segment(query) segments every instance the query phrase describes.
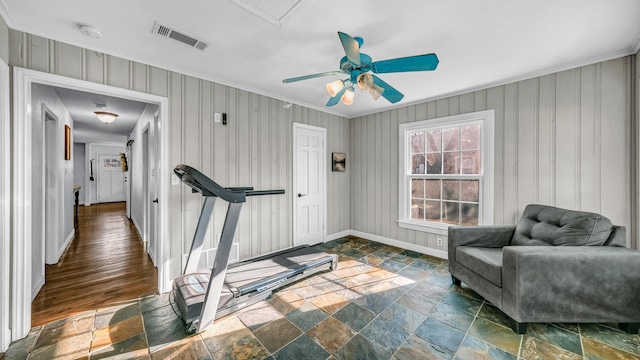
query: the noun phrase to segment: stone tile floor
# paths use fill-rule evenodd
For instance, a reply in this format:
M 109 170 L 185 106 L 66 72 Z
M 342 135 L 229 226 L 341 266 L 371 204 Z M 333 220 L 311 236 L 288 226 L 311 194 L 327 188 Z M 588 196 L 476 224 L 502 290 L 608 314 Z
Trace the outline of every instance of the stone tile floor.
M 13 343 L 5 354 L 0 354 L 1 359 L 339 359 L 640 359 L 640 336 L 623 333 L 610 324 L 530 324 L 526 335 L 517 335 L 509 329 L 507 317 L 468 288 L 452 286 L 446 261 L 418 253 L 357 238 L 349 237 L 319 245 L 323 250 L 341 255 L 338 270 L 314 276 L 279 290 L 270 299 L 216 321 L 210 329 L 198 335 L 188 335 L 177 313 L 177 307 L 171 295 L 158 295 L 135 300 L 110 308 L 89 312 L 32 329 L 28 337 Z

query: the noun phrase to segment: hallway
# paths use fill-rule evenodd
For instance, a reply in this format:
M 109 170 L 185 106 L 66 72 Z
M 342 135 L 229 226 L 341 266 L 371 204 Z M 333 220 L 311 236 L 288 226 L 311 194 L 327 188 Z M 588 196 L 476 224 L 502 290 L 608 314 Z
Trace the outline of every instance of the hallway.
M 134 299 L 157 292 L 157 271 L 144 249 L 136 228 L 125 216 L 125 202 L 116 203 L 95 204 L 89 207 L 79 206 L 79 222 L 74 239 L 63 255 L 58 264 L 46 266 L 45 284 L 32 303 L 32 328 L 40 325 L 87 311 L 112 306 L 127 300 Z

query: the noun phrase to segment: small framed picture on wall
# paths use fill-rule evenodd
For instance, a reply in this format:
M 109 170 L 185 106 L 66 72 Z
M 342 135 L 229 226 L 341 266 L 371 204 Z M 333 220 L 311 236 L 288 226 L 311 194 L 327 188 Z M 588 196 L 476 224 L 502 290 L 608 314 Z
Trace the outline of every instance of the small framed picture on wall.
M 337 172 L 344 172 L 346 169 L 346 154 L 344 153 L 339 153 L 335 152 L 333 153 L 332 154 L 332 171 Z

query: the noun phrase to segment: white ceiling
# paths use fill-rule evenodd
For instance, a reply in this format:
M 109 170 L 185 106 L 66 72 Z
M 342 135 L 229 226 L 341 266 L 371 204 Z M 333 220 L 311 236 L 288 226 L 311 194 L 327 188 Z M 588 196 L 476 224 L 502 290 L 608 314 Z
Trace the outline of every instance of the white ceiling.
M 91 142 L 120 141 L 123 145 L 135 127 L 144 109 L 147 104 L 130 100 L 98 94 L 88 93 L 65 88 L 55 87 L 51 86 L 57 94 L 65 106 L 73 119 L 74 131 L 74 142 Z M 107 124 L 100 121 L 94 113 L 96 111 L 106 111 L 118 114 L 118 116 L 114 122 Z M 96 104 L 104 105 L 105 109 L 99 109 Z
M 0 13 L 11 28 L 228 85 L 351 118 L 409 104 L 486 87 L 635 53 L 640 46 L 640 0 L 549 0 L 527 1 L 501 0 L 410 0 L 402 1 L 362 0 L 339 1 L 335 0 L 135 0 L 90 1 L 84 0 L 0 0 Z M 394 105 L 381 98 L 377 102 L 357 89 L 353 106 L 339 104 L 328 109 L 324 106 L 329 98 L 324 84 L 342 77 L 338 75 L 283 85 L 282 78 L 336 70 L 344 53 L 336 31 L 364 38 L 363 52 L 378 60 L 435 52 L 441 60 L 437 70 L 432 72 L 381 74 L 383 80 L 406 95 L 402 101 Z M 183 33 L 208 42 L 208 49 L 201 51 L 151 33 L 156 21 Z M 90 38 L 78 30 L 78 23 L 90 24 L 102 30 L 105 36 L 101 39 Z

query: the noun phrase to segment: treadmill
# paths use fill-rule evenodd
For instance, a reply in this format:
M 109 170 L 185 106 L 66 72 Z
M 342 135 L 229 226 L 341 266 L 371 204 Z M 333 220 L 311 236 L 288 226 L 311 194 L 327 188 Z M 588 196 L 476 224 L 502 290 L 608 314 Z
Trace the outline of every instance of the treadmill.
M 188 331 L 199 333 L 213 324 L 214 320 L 227 315 L 269 297 L 273 291 L 281 287 L 319 272 L 335 270 L 338 262 L 338 255 L 329 254 L 308 246 L 300 246 L 243 261 L 229 265 L 228 260 L 241 208 L 247 196 L 259 196 L 284 194 L 284 190 L 254 190 L 250 187 L 224 188 L 197 170 L 187 165 L 179 165 L 173 170 L 184 184 L 192 188 L 192 192 L 198 192 L 205 198 L 185 268 L 182 275 L 174 280 L 173 287 L 177 304 Z M 216 253 L 213 269 L 197 269 L 203 246 L 204 238 L 217 197 L 228 203 L 228 208 Z

